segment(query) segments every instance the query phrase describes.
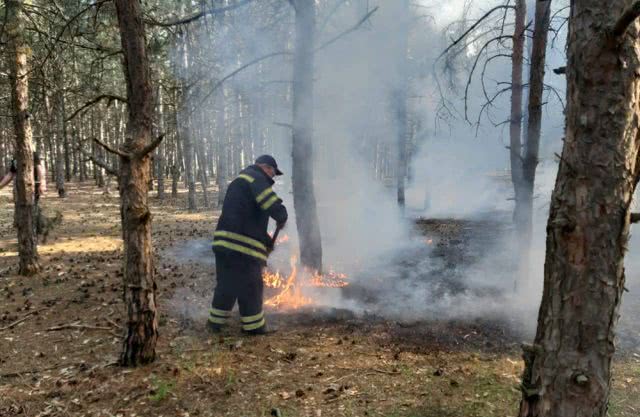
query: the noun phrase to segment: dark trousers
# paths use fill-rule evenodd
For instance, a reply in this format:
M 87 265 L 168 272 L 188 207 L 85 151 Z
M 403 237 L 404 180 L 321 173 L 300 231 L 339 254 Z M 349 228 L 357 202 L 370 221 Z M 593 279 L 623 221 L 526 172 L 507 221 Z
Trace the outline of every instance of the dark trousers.
M 209 322 L 215 326 L 221 326 L 227 323 L 236 301 L 238 301 L 239 309 L 243 330 L 248 331 L 259 331 L 265 324 L 264 314 L 262 309 L 263 297 L 262 264 L 257 260 L 253 260 L 247 256 L 236 254 L 221 253 L 215 252 L 217 281 L 209 316 Z

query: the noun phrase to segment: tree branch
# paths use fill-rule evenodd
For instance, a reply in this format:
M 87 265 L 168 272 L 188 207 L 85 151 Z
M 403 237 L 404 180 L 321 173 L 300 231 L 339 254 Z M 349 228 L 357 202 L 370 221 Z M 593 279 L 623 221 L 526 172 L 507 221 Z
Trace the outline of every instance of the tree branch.
M 81 112 L 85 109 L 99 102 L 104 99 L 108 99 L 108 106 L 112 102 L 117 100 L 124 103 L 128 102 L 126 98 L 120 96 L 108 94 L 103 94 L 91 100 L 72 113 L 69 117 L 64 120 L 67 122 L 73 119 Z
M 233 77 L 245 69 L 267 59 L 278 56 L 291 55 L 293 53 L 286 51 L 277 52 L 271 53 L 255 59 L 243 65 L 216 82 L 209 92 L 208 92 L 200 102 L 198 107 L 201 107 L 215 91 L 222 86 L 224 82 Z
M 630 221 L 632 224 L 636 223 L 640 223 L 640 213 L 631 213 L 630 220 Z
M 139 152 L 136 156 L 140 158 L 144 157 L 148 154 L 154 151 L 160 144 L 165 136 L 165 133 L 161 133 L 157 138 Z
M 380 7 L 376 7 L 362 17 L 355 25 L 337 35 L 325 42 L 314 50 L 315 53 L 329 46 L 337 41 L 343 37 L 355 31 L 367 21 Z
M 480 58 L 485 50 L 485 49 L 489 47 L 491 43 L 507 38 L 510 39 L 513 37 L 510 35 L 503 35 L 501 36 L 497 36 L 493 38 L 488 40 L 480 49 L 477 54 L 468 77 L 467 83 L 465 87 L 464 98 L 464 114 L 465 120 L 471 124 L 471 122 L 468 117 L 468 95 L 474 73 Z
M 220 14 L 239 8 L 250 3 L 255 0 L 242 0 L 232 5 L 219 8 L 204 10 L 191 16 L 172 21 L 166 22 L 161 22 L 149 19 L 145 20 L 145 23 L 152 26 L 165 27 L 170 27 L 180 25 L 187 24 L 206 16 Z
M 128 153 L 121 151 L 110 146 L 104 143 L 97 138 L 94 138 L 93 141 L 102 147 L 107 151 L 111 153 L 115 154 L 125 159 L 131 159 L 131 155 Z
M 616 23 L 613 29 L 613 34 L 615 38 L 619 38 L 624 35 L 627 29 L 640 15 L 640 1 L 637 1 L 624 11 L 622 15 Z
M 515 6 L 505 5 L 500 5 L 502 6 L 497 6 L 490 10 L 486 13 L 480 18 L 468 29 L 460 36 L 454 41 L 440 54 L 436 60 L 437 62 L 443 56 L 447 54 L 450 50 L 463 40 L 466 36 L 479 26 L 482 22 L 497 10 L 506 9 L 515 9 Z
M 111 175 L 119 179 L 119 174 L 116 169 L 110 166 L 105 162 L 95 157 L 81 148 L 80 144 L 76 146 L 76 149 L 86 157 L 86 159 L 92 162 L 96 165 L 105 170 L 107 174 Z
M 91 9 L 95 7 L 100 8 L 103 4 L 112 1 L 110 0 L 99 0 L 94 3 L 91 3 L 77 13 L 67 21 L 56 37 L 52 46 L 43 60 L 37 65 L 43 66 L 51 57 L 56 45 L 63 35 L 71 25 L 71 24 L 85 13 Z
M 111 167 L 105 162 L 97 158 L 90 155 L 83 151 L 83 153 L 87 159 L 99 167 L 104 169 L 106 173 L 113 176 L 117 178 L 119 178 L 119 174 L 115 169 Z
M 561 67 L 553 69 L 553 71 L 554 73 L 559 75 L 566 74 L 566 66 L 562 66 L 564 67 Z
M 199 103 L 197 107 L 201 107 L 209 98 L 219 88 L 228 80 L 244 70 L 267 59 L 278 56 L 289 56 L 294 54 L 289 51 L 281 51 L 279 52 L 274 52 L 255 59 L 243 65 L 230 73 L 215 83 L 211 89 Z M 329 46 L 348 34 L 355 31 L 367 21 L 380 7 L 376 7 L 360 19 L 355 25 L 332 38 L 318 47 L 314 49 L 314 53 L 319 51 Z M 195 108 L 191 111 L 191 112 L 195 111 Z
M 288 123 L 278 122 L 274 122 L 274 125 L 281 127 L 282 127 L 293 130 L 293 125 Z

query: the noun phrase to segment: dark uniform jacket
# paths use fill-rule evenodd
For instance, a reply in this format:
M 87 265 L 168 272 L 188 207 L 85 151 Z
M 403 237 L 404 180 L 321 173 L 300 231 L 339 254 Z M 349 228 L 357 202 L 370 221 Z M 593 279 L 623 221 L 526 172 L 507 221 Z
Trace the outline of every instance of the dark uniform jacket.
M 267 232 L 269 216 L 280 224 L 286 223 L 288 216 L 287 211 L 281 200 L 272 189 L 274 182 L 258 165 L 251 165 L 242 171 L 234 181 L 229 185 L 224 201 L 221 215 L 214 235 L 213 250 L 219 253 L 237 253 L 266 264 L 271 244 L 271 238 Z

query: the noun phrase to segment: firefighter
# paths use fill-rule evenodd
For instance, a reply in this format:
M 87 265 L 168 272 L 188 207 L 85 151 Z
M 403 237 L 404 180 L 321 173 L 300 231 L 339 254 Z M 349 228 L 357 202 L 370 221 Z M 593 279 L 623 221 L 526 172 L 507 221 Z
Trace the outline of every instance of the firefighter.
M 262 270 L 275 243 L 267 232 L 269 217 L 273 218 L 279 228 L 284 227 L 288 217 L 287 211 L 281 200 L 273 190 L 274 177 L 282 174 L 274 158 L 268 154 L 257 158 L 254 165 L 247 167 L 232 181 L 227 190 L 221 213 L 214 236 L 213 249 L 215 254 L 217 282 L 209 314 L 208 325 L 211 331 L 219 332 L 228 321 L 237 299 L 243 331 L 249 334 L 260 335 L 272 332 L 267 330 L 263 309 L 263 291 Z

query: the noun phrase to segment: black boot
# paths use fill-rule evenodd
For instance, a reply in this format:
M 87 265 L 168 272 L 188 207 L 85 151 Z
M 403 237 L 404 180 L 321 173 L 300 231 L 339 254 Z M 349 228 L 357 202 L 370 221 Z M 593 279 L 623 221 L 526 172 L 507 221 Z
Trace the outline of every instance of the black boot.
M 277 332 L 277 329 L 266 325 L 263 326 L 257 329 L 247 331 L 243 330 L 243 332 L 249 335 L 255 336 L 264 335 L 268 335 L 273 334 Z
M 224 327 L 223 325 L 218 324 L 207 321 L 207 327 L 211 333 L 217 334 L 221 333 Z

